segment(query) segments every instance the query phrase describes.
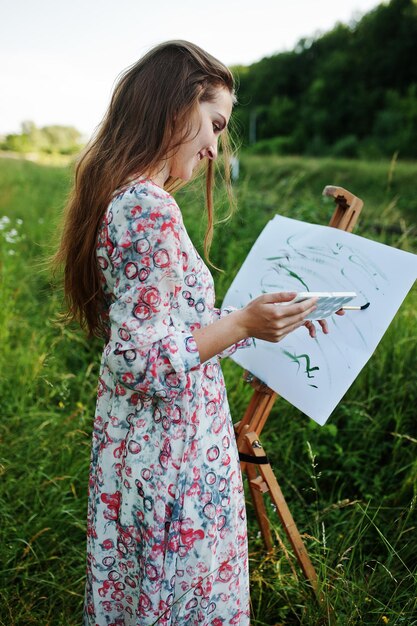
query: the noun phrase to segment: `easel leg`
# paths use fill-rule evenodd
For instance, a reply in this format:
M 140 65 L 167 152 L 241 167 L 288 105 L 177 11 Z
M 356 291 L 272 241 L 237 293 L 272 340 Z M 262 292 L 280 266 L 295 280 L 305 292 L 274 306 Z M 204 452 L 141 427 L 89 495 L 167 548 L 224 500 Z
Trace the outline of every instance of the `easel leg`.
M 297 559 L 305 576 L 310 583 L 316 595 L 318 594 L 317 576 L 306 549 L 287 504 L 275 476 L 269 463 L 257 466 L 261 474 L 250 482 L 251 486 L 257 491 L 257 498 L 262 500 L 262 513 L 266 513 L 263 501 L 262 493 L 269 491 L 272 500 L 276 507 L 281 522 L 289 540 L 293 548 Z M 264 457 L 265 453 L 257 438 L 257 434 L 252 432 L 245 435 L 246 441 L 249 449 L 257 456 Z M 269 527 L 269 521 L 268 526 L 269 537 L 271 537 Z M 254 467 L 253 469 L 256 477 L 256 471 Z M 257 502 L 254 507 L 258 507 Z
M 257 477 L 256 467 L 247 462 L 246 467 L 246 473 L 253 503 L 257 519 L 266 549 L 269 553 L 273 549 L 273 545 L 269 520 L 267 514 L 264 500 L 261 492 L 258 487 L 256 487 L 253 481 L 256 481 Z

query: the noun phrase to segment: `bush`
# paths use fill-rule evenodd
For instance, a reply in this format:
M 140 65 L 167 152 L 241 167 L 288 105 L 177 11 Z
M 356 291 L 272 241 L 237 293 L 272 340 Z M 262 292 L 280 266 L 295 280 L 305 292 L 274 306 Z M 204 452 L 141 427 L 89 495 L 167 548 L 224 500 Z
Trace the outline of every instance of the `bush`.
M 273 138 L 259 141 L 248 148 L 248 153 L 256 155 L 288 155 L 295 152 L 295 145 L 293 137 L 283 136 L 278 136 Z
M 331 154 L 334 156 L 341 157 L 355 158 L 358 157 L 359 150 L 360 144 L 358 139 L 356 135 L 351 134 L 343 137 L 336 142 L 331 150 Z

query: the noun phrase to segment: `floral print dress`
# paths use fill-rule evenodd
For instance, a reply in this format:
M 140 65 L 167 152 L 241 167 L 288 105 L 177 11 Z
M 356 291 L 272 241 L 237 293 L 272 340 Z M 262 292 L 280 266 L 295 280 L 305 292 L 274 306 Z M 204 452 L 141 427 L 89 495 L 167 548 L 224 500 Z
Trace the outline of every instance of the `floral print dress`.
M 179 208 L 172 196 L 150 180 L 136 180 L 112 199 L 98 236 L 97 256 L 108 306 L 108 342 L 103 349 L 93 436 L 89 489 L 87 545 L 87 579 L 83 624 L 103 626 L 212 626 L 249 624 L 249 596 L 246 519 L 243 488 L 235 439 L 223 377 L 217 356 L 202 364 L 192 332 L 231 311 L 214 309 L 213 279 L 187 235 Z M 250 344 L 248 340 L 233 346 L 221 356 Z

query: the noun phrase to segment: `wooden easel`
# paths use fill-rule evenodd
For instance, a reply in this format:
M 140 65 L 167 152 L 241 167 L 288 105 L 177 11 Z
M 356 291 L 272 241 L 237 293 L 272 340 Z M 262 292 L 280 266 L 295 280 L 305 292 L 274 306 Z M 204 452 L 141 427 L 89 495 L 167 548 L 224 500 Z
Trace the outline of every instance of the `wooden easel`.
M 259 525 L 266 549 L 270 551 L 273 546 L 269 520 L 267 514 L 263 497 L 263 493 L 269 493 L 271 499 L 275 506 L 285 532 L 291 544 L 297 559 L 306 578 L 309 582 L 318 599 L 322 600 L 318 590 L 318 582 L 316 573 L 295 523 L 259 438 L 278 394 L 250 373 L 245 371 L 245 379 L 255 390 L 242 420 L 235 424 L 235 430 L 242 471 L 247 475 L 250 491 Z M 328 225 L 349 232 L 353 230 L 363 206 L 363 201 L 341 187 L 331 186 L 326 186 L 322 194 L 335 198 L 336 208 Z

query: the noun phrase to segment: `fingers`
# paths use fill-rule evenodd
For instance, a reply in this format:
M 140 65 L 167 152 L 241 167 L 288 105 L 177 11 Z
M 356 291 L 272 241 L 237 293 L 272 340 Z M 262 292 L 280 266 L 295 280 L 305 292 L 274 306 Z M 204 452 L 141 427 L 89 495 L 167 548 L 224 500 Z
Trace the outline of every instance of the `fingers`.
M 291 321 L 288 319 L 272 322 L 266 332 L 265 329 L 258 338 L 264 339 L 269 342 L 276 343 L 280 341 L 296 329 L 301 327 L 304 323 L 304 319 L 302 318 L 295 317 L 295 319 Z
M 316 331 L 314 323 L 311 321 L 308 321 L 304 322 L 304 325 L 307 329 L 311 338 L 315 338 L 316 336 Z
M 274 338 L 269 341 L 276 343 L 283 340 L 289 334 L 302 326 L 303 326 L 303 320 L 295 322 L 293 324 L 285 326 L 285 328 L 276 332 Z
M 324 320 L 318 320 L 318 322 L 322 329 L 324 334 L 328 334 L 329 331 L 328 328 L 327 320 L 323 319 Z
M 316 308 L 317 298 L 309 298 L 307 300 L 293 304 L 290 303 L 286 305 L 276 307 L 276 311 L 277 319 L 287 319 L 288 322 L 293 323 L 299 321 L 304 320 L 306 316 L 313 312 Z
M 258 320 L 262 319 L 270 324 L 274 325 L 277 330 L 280 329 L 284 330 L 285 328 L 301 322 L 315 309 L 317 300 L 316 298 L 310 298 L 303 301 L 292 304 L 294 292 L 281 292 L 272 294 L 264 294 L 251 302 L 248 306 L 253 312 Z
M 315 338 L 316 336 L 316 330 L 315 325 L 312 321 L 308 320 L 304 323 L 304 325 L 307 329 L 311 338 Z M 324 334 L 328 334 L 329 331 L 327 321 L 325 320 L 318 320 L 318 322 Z
M 261 295 L 259 298 L 264 304 L 271 303 L 289 302 L 295 298 L 297 294 L 296 292 L 277 292 L 273 293 L 269 293 Z
M 317 298 L 309 297 L 299 302 L 291 303 L 297 294 L 293 291 L 262 294 L 250 302 L 242 310 L 243 315 L 245 335 L 265 340 L 269 342 L 276 343 L 284 339 L 287 335 L 303 325 L 306 327 L 311 338 L 316 338 L 317 333 L 315 322 L 317 321 L 323 333 L 328 335 L 329 329 L 327 319 L 313 320 L 305 320 L 317 307 Z M 341 309 L 335 313 L 343 316 L 345 311 Z
M 273 316 L 277 315 L 276 319 L 287 318 L 292 322 L 297 320 L 294 320 L 289 319 L 297 315 L 303 317 L 304 317 L 310 313 L 316 308 L 317 298 L 309 298 L 293 304 L 290 302 L 297 296 L 296 292 L 276 292 L 274 293 L 268 293 L 258 297 L 252 302 L 262 306 L 271 304 L 278 305 L 283 304 L 284 306 L 277 306 Z

